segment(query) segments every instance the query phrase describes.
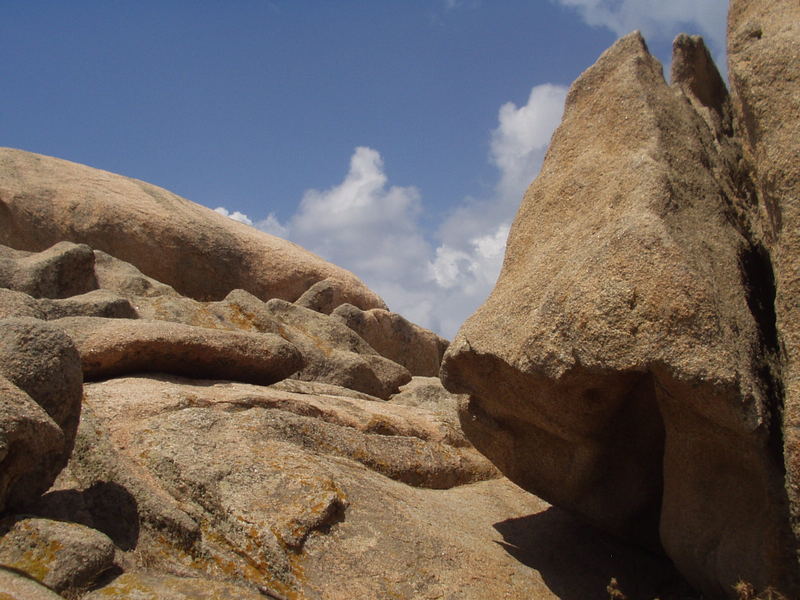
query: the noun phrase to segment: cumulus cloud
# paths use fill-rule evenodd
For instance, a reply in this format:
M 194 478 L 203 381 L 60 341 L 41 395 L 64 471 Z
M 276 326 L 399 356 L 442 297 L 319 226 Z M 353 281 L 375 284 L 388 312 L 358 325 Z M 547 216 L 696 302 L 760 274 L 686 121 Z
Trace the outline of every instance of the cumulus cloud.
M 287 222 L 281 223 L 273 214 L 255 223 L 245 215 L 219 207 L 217 211 L 267 232 L 292 240 L 332 262 L 353 271 L 386 300 L 391 309 L 422 325 L 451 338 L 463 322 L 490 293 L 501 266 L 510 224 L 525 189 L 538 171 L 553 131 L 560 121 L 566 88 L 547 84 L 533 87 L 526 104 L 519 106 L 509 102 L 498 109 L 498 127 L 491 132 L 489 161 L 498 169 L 497 185 L 486 198 L 467 198 L 453 210 L 440 226 L 433 241 L 425 237 L 420 223 L 423 213 L 421 194 L 416 188 L 390 185 L 382 157 L 374 148 L 357 147 L 351 157 L 348 171 L 340 183 L 324 190 L 310 189 L 304 194 L 297 211 Z
M 349 171 L 341 183 L 327 190 L 310 190 L 305 193 L 298 211 L 291 219 L 289 229 L 292 240 L 311 249 L 338 264 L 344 265 L 370 280 L 385 279 L 389 280 L 403 276 L 394 272 L 411 269 L 428 253 L 428 246 L 420 232 L 417 220 L 421 210 L 420 195 L 416 188 L 388 186 L 382 158 L 376 150 L 359 146 L 351 157 Z
M 641 30 L 645 37 L 656 39 L 671 39 L 684 28 L 690 29 L 690 33 L 700 32 L 717 53 L 724 51 L 725 41 L 725 29 L 728 0 L 554 0 L 558 3 L 576 10 L 588 25 L 606 28 L 621 36 L 637 29 Z
M 539 169 L 552 134 L 561 119 L 567 91 L 566 87 L 549 84 L 543 84 L 533 88 L 526 104 L 518 108 L 512 101 L 501 106 L 498 116 L 499 125 L 491 134 L 491 161 L 499 168 L 500 178 L 497 187 L 497 195 L 502 198 L 514 199 L 518 197 L 527 187 Z
M 289 233 L 289 228 L 280 223 L 274 213 L 270 213 L 266 218 L 255 223 L 255 227 L 265 232 L 275 236 L 288 239 Z
M 255 222 L 246 214 L 239 211 L 230 212 L 227 208 L 221 206 L 214 209 L 214 211 L 233 220 L 255 227 L 260 230 L 275 236 L 284 238 L 288 238 L 288 228 L 280 223 L 274 213 L 270 213 L 267 217 L 259 221 Z
M 252 220 L 245 214 L 238 211 L 230 212 L 225 207 L 221 207 L 221 206 L 214 209 L 214 211 L 232 219 L 239 222 L 243 223 L 247 225 L 253 225 Z
M 567 88 L 544 83 L 532 89 L 526 104 L 518 107 L 512 101 L 501 106 L 498 113 L 498 126 L 491 132 L 489 160 L 498 168 L 498 178 L 493 194 L 483 199 L 466 198 L 440 226 L 438 232 L 439 244 L 429 265 L 429 272 L 439 288 L 447 291 L 448 313 L 439 316 L 439 325 L 449 336 L 467 318 L 488 295 L 493 287 L 500 270 L 510 225 L 525 191 L 538 172 L 551 137 L 561 118 Z

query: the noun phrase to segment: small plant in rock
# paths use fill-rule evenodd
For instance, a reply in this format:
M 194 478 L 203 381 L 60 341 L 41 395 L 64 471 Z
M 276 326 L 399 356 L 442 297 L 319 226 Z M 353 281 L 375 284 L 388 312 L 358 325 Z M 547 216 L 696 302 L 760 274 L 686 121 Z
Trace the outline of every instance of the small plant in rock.
M 627 596 L 623 593 L 616 578 L 612 577 L 609 583 L 606 588 L 608 595 L 608 600 L 627 600 Z
M 773 588 L 772 587 L 768 587 L 760 593 L 758 593 L 753 585 L 747 582 L 740 581 L 734 585 L 733 588 L 737 595 L 738 600 L 788 600 L 788 598 Z

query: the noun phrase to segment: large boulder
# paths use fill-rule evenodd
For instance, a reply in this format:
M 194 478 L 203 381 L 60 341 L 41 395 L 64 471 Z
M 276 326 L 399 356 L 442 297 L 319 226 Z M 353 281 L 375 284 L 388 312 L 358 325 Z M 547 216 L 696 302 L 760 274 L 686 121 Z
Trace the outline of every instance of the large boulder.
M 44 492 L 53 482 L 64 463 L 64 434 L 58 426 L 32 398 L 0 375 L 0 511 L 25 504 Z
M 88 292 L 98 287 L 94 271 L 94 255 L 87 245 L 61 241 L 39 252 L 27 252 L 0 245 L 0 288 L 6 288 L 26 293 L 37 298 L 63 298 Z
M 115 550 L 113 542 L 103 533 L 76 523 L 34 518 L 21 518 L 3 526 L 0 530 L 0 564 L 22 572 L 56 591 L 75 590 L 87 587 L 113 565 Z
M 57 594 L 45 586 L 37 582 L 36 580 L 14 570 L 0 566 L 0 596 L 6 600 L 63 600 L 63 597 Z
M 12 149 L 0 149 L 0 243 L 22 250 L 38 251 L 64 240 L 85 244 L 133 264 L 145 274 L 173 287 L 181 293 L 202 300 L 222 299 L 232 289 L 243 288 L 263 299 L 276 297 L 294 301 L 315 283 L 327 279 L 338 287 L 341 299 L 363 308 L 385 308 L 383 301 L 350 272 L 329 263 L 294 244 L 256 230 L 147 183 L 63 160 Z
M 746 199 L 740 199 L 735 140 L 725 135 L 726 99 L 701 42 L 681 37 L 676 45 L 676 81 L 670 87 L 638 32 L 622 38 L 573 84 L 567 97 L 563 121 L 553 138 L 540 175 L 528 190 L 511 229 L 502 272 L 488 301 L 464 324 L 445 355 L 441 376 L 448 390 L 471 395 L 461 421 L 470 440 L 516 483 L 616 534 L 656 547 L 660 544 L 689 580 L 712 596 L 729 594 L 741 577 L 757 586 L 789 587 L 788 522 L 771 363 L 770 329 L 759 313 L 770 292 L 760 286 L 763 251 L 748 219 Z
M 82 378 L 79 355 L 71 339 L 61 330 L 36 318 L 0 319 L 0 388 L 3 398 L 0 420 L 0 457 L 2 464 L 0 494 L 0 508 L 21 506 L 33 500 L 47 489 L 67 462 L 73 446 L 80 416 L 82 393 Z
M 381 355 L 405 367 L 413 376 L 438 376 L 441 360 L 448 344 L 447 340 L 431 331 L 412 323 L 400 315 L 383 309 L 372 309 L 364 311 L 346 302 L 338 307 L 330 314 L 342 321 L 375 349 Z
M 88 317 L 69 317 L 53 321 L 73 338 L 79 352 L 84 375 L 88 379 L 106 378 L 136 372 L 164 372 L 204 378 L 230 379 L 265 384 L 275 383 L 303 367 L 303 358 L 294 345 L 276 335 L 211 329 L 158 321 Z
M 751 173 L 761 218 L 762 233 L 771 258 L 762 268 L 765 282 L 775 286 L 774 309 L 770 302 L 763 318 L 773 333 L 773 342 L 779 345 L 783 390 L 776 390 L 776 401 L 783 409 L 784 462 L 787 488 L 793 518 L 796 550 L 800 549 L 800 275 L 800 127 L 800 4 L 793 0 L 732 0 L 730 7 L 728 52 L 733 105 L 743 143 L 745 164 Z

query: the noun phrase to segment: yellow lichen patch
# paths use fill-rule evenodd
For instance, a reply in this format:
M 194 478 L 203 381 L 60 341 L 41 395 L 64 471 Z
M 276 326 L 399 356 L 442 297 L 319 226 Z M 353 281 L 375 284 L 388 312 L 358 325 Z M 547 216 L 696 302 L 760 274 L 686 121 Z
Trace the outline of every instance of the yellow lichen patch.
M 24 572 L 34 579 L 44 583 L 46 577 L 50 574 L 60 552 L 63 548 L 63 544 L 56 540 L 45 541 L 38 537 L 35 531 L 23 525 L 23 529 L 27 529 L 33 534 L 34 539 L 28 548 L 23 550 L 18 548 L 17 551 L 3 557 L 3 564 Z
M 193 557 L 191 566 L 212 576 L 220 576 L 230 581 L 243 580 L 263 588 L 277 592 L 289 600 L 300 600 L 302 597 L 295 588 L 280 579 L 273 574 L 271 565 L 266 561 L 258 558 L 260 548 L 255 543 L 259 533 L 256 529 L 252 529 L 256 534 L 242 549 L 224 536 L 203 524 L 201 528 L 204 542 L 210 547 L 218 546 L 226 550 L 233 558 L 228 558 L 219 552 L 207 551 Z M 298 577 L 293 569 L 293 576 Z
M 240 329 L 247 330 L 263 331 L 263 328 L 258 327 L 257 323 L 257 319 L 253 313 L 246 311 L 239 305 L 231 302 L 228 306 L 228 312 L 227 317 L 230 322 Z

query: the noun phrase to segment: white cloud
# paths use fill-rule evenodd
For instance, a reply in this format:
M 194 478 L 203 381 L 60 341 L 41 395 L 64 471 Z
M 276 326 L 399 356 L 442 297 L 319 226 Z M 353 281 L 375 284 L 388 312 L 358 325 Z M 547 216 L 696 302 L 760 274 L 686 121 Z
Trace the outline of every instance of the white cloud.
M 532 88 L 527 104 L 517 107 L 512 101 L 501 106 L 498 117 L 499 125 L 491 134 L 491 159 L 501 173 L 498 185 L 498 195 L 506 198 L 516 198 L 522 194 L 538 171 L 553 132 L 560 121 L 567 92 L 566 87 L 549 84 L 544 84 Z
M 510 225 L 525 191 L 538 172 L 553 132 L 560 121 L 567 91 L 566 87 L 544 84 L 533 88 L 526 104 L 519 107 L 510 102 L 503 105 L 498 111 L 498 126 L 491 134 L 489 159 L 498 168 L 498 180 L 492 196 L 482 199 L 467 199 L 451 213 L 438 229 L 440 243 L 429 266 L 429 272 L 439 288 L 448 291 L 447 311 L 439 315 L 439 325 L 448 336 L 452 336 L 460 324 L 473 312 L 492 290 L 501 266 Z
M 547 84 L 533 88 L 525 106 L 506 103 L 499 110 L 497 128 L 491 133 L 489 161 L 498 168 L 498 181 L 492 194 L 482 199 L 467 198 L 447 217 L 438 230 L 435 244 L 425 238 L 419 222 L 423 214 L 420 193 L 415 187 L 390 186 L 382 158 L 376 149 L 357 147 L 350 160 L 348 172 L 340 183 L 324 190 L 307 190 L 297 211 L 285 224 L 271 214 L 254 225 L 261 230 L 290 239 L 336 264 L 353 271 L 386 300 L 391 309 L 422 325 L 451 338 L 463 322 L 490 293 L 500 269 L 510 224 L 525 189 L 538 171 L 552 132 L 560 121 L 566 89 Z M 245 215 L 219 208 L 218 212 L 245 222 L 253 222 Z
M 284 238 L 288 238 L 288 228 L 280 223 L 274 213 L 269 213 L 267 217 L 255 223 L 248 215 L 239 211 L 230 212 L 227 208 L 221 206 L 214 209 L 214 211 L 234 220 L 254 227 L 260 230 L 275 236 Z
M 381 156 L 376 150 L 359 146 L 351 158 L 349 172 L 340 184 L 326 190 L 310 190 L 305 193 L 298 211 L 289 222 L 289 230 L 292 240 L 353 271 L 379 289 L 381 282 L 402 281 L 411 276 L 419 276 L 420 265 L 428 254 L 429 246 L 422 235 L 417 221 L 421 208 L 419 191 L 412 187 L 388 186 Z
M 214 209 L 214 211 L 232 219 L 239 222 L 249 225 L 253 225 L 252 220 L 245 214 L 238 211 L 230 212 L 225 208 L 220 206 Z
M 267 217 L 255 223 L 255 227 L 262 231 L 281 238 L 288 238 L 289 232 L 288 228 L 280 223 L 274 213 L 269 213 Z
M 574 8 L 588 25 L 608 28 L 620 37 L 638 28 L 646 38 L 659 39 L 671 39 L 683 29 L 689 29 L 688 33 L 701 33 L 712 48 L 713 53 L 724 52 L 725 40 L 725 29 L 728 0 L 554 0 L 565 6 Z

